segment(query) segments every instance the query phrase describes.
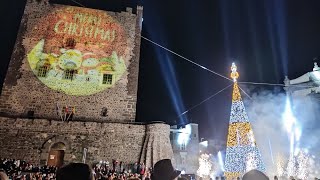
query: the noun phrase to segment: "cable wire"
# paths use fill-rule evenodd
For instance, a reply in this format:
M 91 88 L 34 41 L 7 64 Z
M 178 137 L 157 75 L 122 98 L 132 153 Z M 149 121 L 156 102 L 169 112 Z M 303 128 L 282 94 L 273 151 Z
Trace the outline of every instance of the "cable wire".
M 195 65 L 212 73 L 216 75 L 226 79 L 230 81 L 232 81 L 231 79 L 216 72 L 212 70 L 207 68 L 207 67 L 201 65 L 183 56 L 165 47 L 147 38 L 141 35 L 141 39 L 142 37 L 143 39 L 148 41 L 159 47 L 160 47 L 165 50 L 185 60 Z
M 70 0 L 73 2 L 83 7 L 87 7 L 82 4 L 74 0 Z
M 185 60 L 197 66 L 214 74 L 230 81 L 232 81 L 231 79 L 206 67 L 189 59 L 157 43 L 141 35 L 139 35 L 141 38 L 163 49 Z M 315 86 L 310 86 L 292 85 L 288 85 L 272 83 L 268 83 L 250 82 L 237 82 L 240 84 L 244 84 L 261 85 L 276 86 L 293 87 L 312 88 Z M 209 97 L 203 101 L 184 112 L 180 115 L 178 117 L 182 116 L 183 115 L 189 111 L 200 105 L 211 98 L 218 94 L 232 85 L 233 84 L 231 84 L 217 93 L 212 96 Z M 250 99 L 253 99 L 242 89 L 239 85 L 240 90 Z M 73 2 L 83 7 L 87 7 L 75 0 L 70 0 Z
M 238 86 L 241 91 L 251 100 L 252 98 L 239 86 Z
M 193 106 L 179 115 L 178 117 L 180 117 L 185 114 L 197 107 L 199 106 L 210 99 L 222 92 L 231 86 L 233 85 L 231 84 L 229 85 L 228 86 L 224 88 L 212 95 L 205 99 L 199 103 Z
M 151 40 L 141 35 L 137 35 L 139 36 L 143 39 L 150 42 L 155 45 L 175 55 L 195 65 L 216 75 L 226 79 L 230 81 L 232 81 L 231 79 L 225 76 L 221 75 L 221 74 L 214 71 L 191 60 L 171 50 Z M 85 7 L 84 5 L 80 3 L 75 0 L 70 0 L 73 2 L 83 7 Z
M 157 46 L 179 57 L 195 65 L 212 73 L 223 78 L 228 79 L 226 80 L 232 81 L 231 79 L 218 73 L 199 64 L 177 53 L 155 42 L 141 35 L 139 35 L 141 38 L 152 43 Z M 250 82 L 237 82 L 240 84 L 245 84 L 260 85 L 277 86 L 295 87 L 309 88 L 313 88 L 314 86 L 293 85 L 288 85 L 272 83 L 268 83 Z M 69 0 L 83 7 L 87 7 L 75 0 Z M 245 94 L 247 94 L 244 90 L 240 88 Z
M 289 85 L 281 84 L 271 83 L 255 82 L 237 82 L 240 84 L 245 84 L 260 85 L 275 86 L 291 87 L 295 87 L 308 88 L 314 88 L 314 86 L 310 86 L 298 85 Z

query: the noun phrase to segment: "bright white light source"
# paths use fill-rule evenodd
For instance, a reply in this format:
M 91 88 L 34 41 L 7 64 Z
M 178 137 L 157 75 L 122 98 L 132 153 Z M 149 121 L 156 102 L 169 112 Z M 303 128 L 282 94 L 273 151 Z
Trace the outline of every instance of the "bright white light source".
M 300 148 L 298 147 L 296 147 L 294 152 L 294 156 L 297 156 L 299 154 L 300 150 Z
M 186 125 L 185 128 L 181 129 L 179 135 L 178 133 L 178 137 L 177 141 L 179 145 L 183 144 L 187 145 L 190 139 L 191 131 L 191 127 L 190 125 Z
M 295 130 L 295 135 L 296 141 L 299 141 L 302 133 L 300 128 L 298 127 L 296 127 Z
M 185 170 L 182 170 L 181 173 L 183 175 L 186 173 Z
M 222 157 L 221 151 L 219 151 L 218 154 L 218 158 L 220 167 L 223 172 L 225 171 Z
M 290 137 L 290 155 L 292 156 L 294 152 L 294 134 L 292 133 Z
M 320 72 L 319 71 L 316 71 L 312 72 L 312 73 L 317 80 L 319 81 L 320 79 Z
M 285 111 L 282 116 L 284 123 L 286 129 L 288 133 L 291 133 L 293 127 L 296 122 L 296 120 L 294 116 L 293 115 L 291 108 L 291 103 L 289 98 L 287 95 L 286 104 Z
M 199 145 L 205 146 L 203 147 L 208 147 L 208 141 L 203 141 L 199 143 L 201 144 Z
M 213 165 L 211 161 L 210 160 L 210 156 L 207 154 L 201 154 L 199 158 L 199 169 L 197 171 L 198 176 L 202 177 L 206 177 L 210 176 L 212 169 Z

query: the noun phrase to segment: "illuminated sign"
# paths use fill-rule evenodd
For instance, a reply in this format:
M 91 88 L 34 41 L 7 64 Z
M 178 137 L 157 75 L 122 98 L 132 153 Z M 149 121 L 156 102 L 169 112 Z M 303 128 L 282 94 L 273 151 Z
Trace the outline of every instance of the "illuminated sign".
M 97 93 L 113 86 L 119 80 L 126 70 L 126 66 L 124 58 L 127 45 L 124 31 L 120 23 L 118 22 L 106 12 L 97 10 L 75 7 L 58 7 L 41 20 L 34 29 L 41 27 L 46 31 L 45 35 L 33 48 L 28 54 L 27 58 L 31 68 L 40 81 L 50 88 L 63 92 L 69 95 L 83 96 Z M 43 28 L 45 23 L 46 29 Z

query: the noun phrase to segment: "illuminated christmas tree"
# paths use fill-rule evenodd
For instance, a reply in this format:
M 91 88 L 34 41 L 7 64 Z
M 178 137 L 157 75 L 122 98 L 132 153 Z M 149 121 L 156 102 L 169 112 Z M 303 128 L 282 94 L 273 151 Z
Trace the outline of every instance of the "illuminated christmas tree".
M 237 80 L 239 76 L 236 65 L 233 62 L 231 69 L 231 76 L 234 81 L 233 93 L 232 96 L 232 102 L 230 118 L 228 134 L 227 140 L 227 144 L 225 164 L 225 170 L 224 175 L 229 179 L 240 177 L 246 172 L 251 170 L 256 169 L 260 171 L 265 172 L 265 167 L 263 162 L 261 156 L 260 152 L 256 144 L 251 125 L 248 119 L 244 105 L 241 96 L 238 85 Z

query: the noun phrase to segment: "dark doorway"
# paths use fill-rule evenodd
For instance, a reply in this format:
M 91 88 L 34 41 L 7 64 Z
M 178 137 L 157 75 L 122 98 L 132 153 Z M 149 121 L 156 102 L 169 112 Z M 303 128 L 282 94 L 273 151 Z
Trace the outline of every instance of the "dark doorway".
M 64 156 L 66 148 L 64 143 L 60 142 L 53 144 L 50 149 L 47 164 L 48 166 L 52 166 L 61 167 L 63 164 L 64 160 Z

